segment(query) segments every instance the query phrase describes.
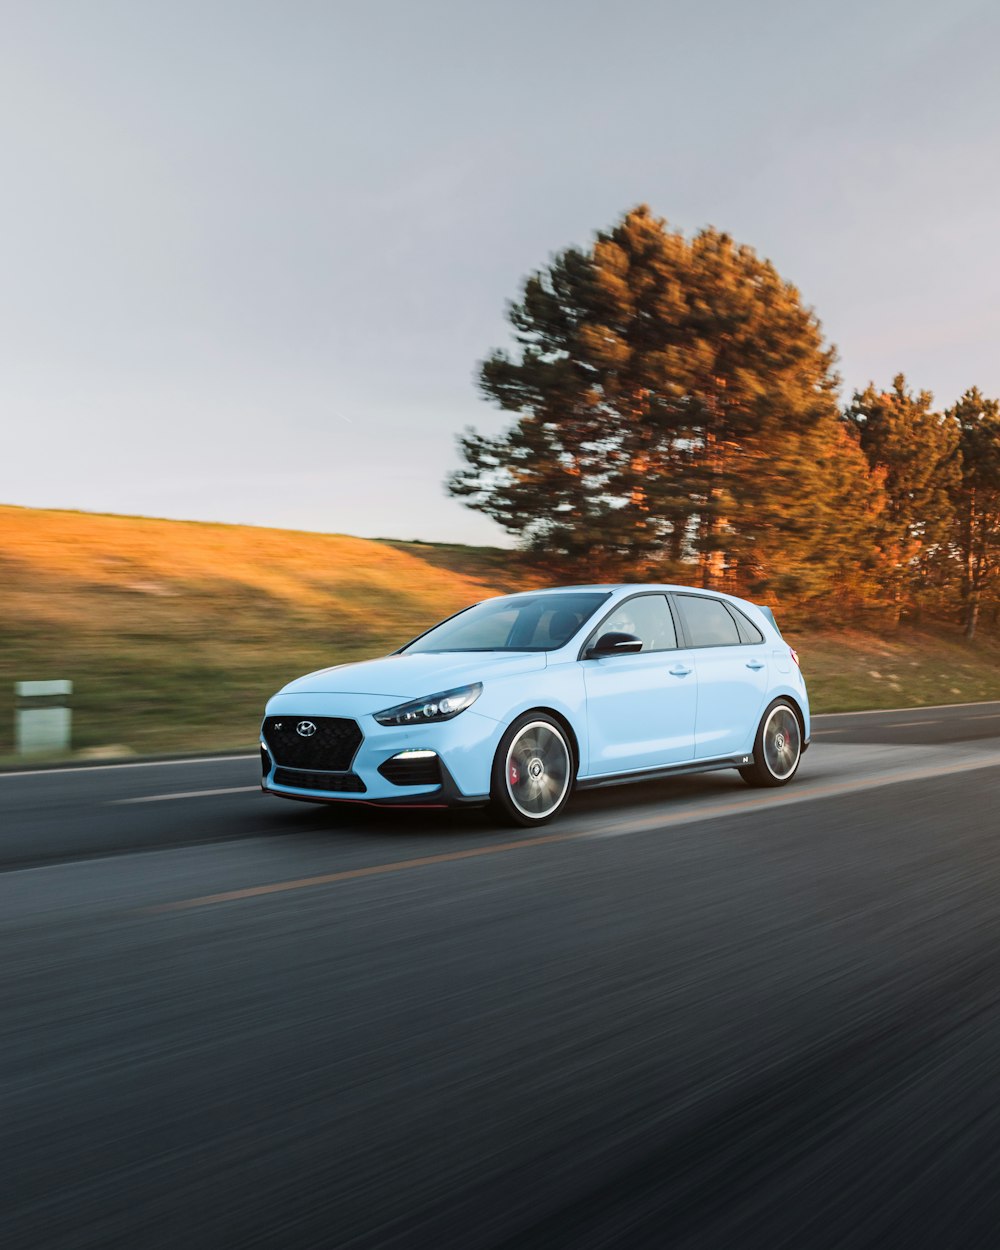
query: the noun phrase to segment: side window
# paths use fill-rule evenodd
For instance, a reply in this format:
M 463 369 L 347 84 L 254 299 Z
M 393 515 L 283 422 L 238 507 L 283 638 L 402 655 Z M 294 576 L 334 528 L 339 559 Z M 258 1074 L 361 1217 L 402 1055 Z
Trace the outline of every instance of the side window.
M 721 600 L 701 596 L 678 595 L 676 599 L 689 645 L 695 647 L 730 645 L 738 645 L 741 641 L 735 620 Z
M 745 644 L 759 645 L 765 642 L 764 637 L 760 630 L 749 619 L 745 614 L 731 604 L 725 603 L 726 607 L 736 622 L 740 637 L 740 641 Z
M 668 603 L 664 595 L 651 594 L 635 597 L 618 606 L 599 628 L 598 635 L 610 632 L 619 632 L 631 634 L 640 638 L 643 643 L 643 652 L 676 649 L 677 643 L 676 632 Z

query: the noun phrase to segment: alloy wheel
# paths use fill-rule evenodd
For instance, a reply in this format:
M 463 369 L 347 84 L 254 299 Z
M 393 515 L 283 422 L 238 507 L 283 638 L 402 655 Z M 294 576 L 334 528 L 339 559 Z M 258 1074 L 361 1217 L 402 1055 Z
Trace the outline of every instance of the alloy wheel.
M 793 710 L 785 704 L 779 704 L 769 714 L 763 728 L 762 743 L 765 765 L 776 780 L 782 781 L 791 776 L 797 766 L 801 750 L 801 732 L 798 720 Z
M 532 721 L 519 728 L 507 750 L 504 771 L 506 790 L 511 803 L 521 815 L 532 821 L 543 821 L 560 806 L 570 785 L 572 774 L 572 758 L 568 745 L 556 726 L 546 721 Z

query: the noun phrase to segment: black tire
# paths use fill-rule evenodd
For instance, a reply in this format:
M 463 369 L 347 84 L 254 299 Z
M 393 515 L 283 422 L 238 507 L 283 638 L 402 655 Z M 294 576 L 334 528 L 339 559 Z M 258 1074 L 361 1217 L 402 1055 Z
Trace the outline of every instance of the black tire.
M 770 704 L 763 714 L 754 742 L 753 763 L 738 770 L 744 781 L 752 787 L 767 788 L 782 786 L 791 781 L 798 769 L 801 758 L 802 732 L 800 721 L 794 707 L 787 699 L 779 698 Z
M 494 811 L 506 823 L 527 827 L 541 826 L 556 817 L 568 801 L 572 792 L 575 775 L 575 759 L 567 731 L 557 720 L 543 712 L 529 712 L 517 718 L 504 733 L 494 759 L 491 782 L 491 798 Z

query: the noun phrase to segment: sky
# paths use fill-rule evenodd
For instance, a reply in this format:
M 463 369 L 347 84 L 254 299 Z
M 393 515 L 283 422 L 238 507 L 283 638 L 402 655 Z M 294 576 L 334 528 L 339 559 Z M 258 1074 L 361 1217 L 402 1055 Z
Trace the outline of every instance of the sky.
M 503 530 L 446 495 L 442 480 L 458 463 L 456 436 L 467 425 L 495 434 L 510 421 L 477 393 L 476 362 L 509 339 L 504 310 L 527 274 L 569 245 L 583 245 L 640 201 L 688 234 L 711 223 L 754 247 L 797 285 L 838 350 L 845 392 L 902 372 L 946 406 L 971 385 L 1000 396 L 1000 4 L 978 0 L 687 0 L 531 0 L 492 5 L 456 0 L 272 0 L 0 0 L 0 502 L 464 543 L 507 543 Z

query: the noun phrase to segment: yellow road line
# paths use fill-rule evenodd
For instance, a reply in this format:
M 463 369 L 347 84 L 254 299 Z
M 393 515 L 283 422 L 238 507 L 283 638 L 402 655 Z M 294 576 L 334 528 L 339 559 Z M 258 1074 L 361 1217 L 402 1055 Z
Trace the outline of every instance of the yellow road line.
M 626 820 L 598 829 L 573 830 L 387 863 L 221 892 L 140 909 L 146 914 L 175 912 L 392 873 L 418 868 L 587 838 L 627 835 L 766 808 L 849 794 L 892 784 L 931 779 L 1000 765 L 1000 754 L 994 754 L 934 768 L 923 767 L 901 772 L 875 774 L 867 778 L 798 787 L 775 794 L 764 794 L 736 801 L 720 802 L 687 808 L 682 811 Z
M 573 831 L 461 850 L 309 877 L 234 890 L 150 907 L 142 910 L 156 913 L 183 910 L 277 893 L 401 871 L 409 869 L 564 841 L 584 836 L 580 831 Z

